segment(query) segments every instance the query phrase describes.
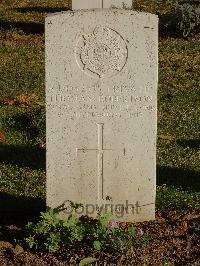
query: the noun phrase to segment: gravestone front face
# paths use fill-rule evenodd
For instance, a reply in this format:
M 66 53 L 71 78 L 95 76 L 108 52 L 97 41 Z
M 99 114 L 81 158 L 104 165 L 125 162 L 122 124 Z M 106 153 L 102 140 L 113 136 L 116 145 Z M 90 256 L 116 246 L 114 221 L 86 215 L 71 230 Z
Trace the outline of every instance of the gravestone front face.
M 118 8 L 124 8 L 122 7 L 130 8 L 132 7 L 133 1 L 131 0 L 95 0 L 72 0 L 72 8 L 73 10 L 84 9 L 101 8 L 109 8 L 113 7 Z
M 154 219 L 155 215 L 156 173 L 156 139 L 157 81 L 158 17 L 151 14 L 141 13 L 131 11 L 106 9 L 108 10 L 67 12 L 48 16 L 46 20 L 46 73 L 47 129 L 47 206 L 55 208 L 68 200 L 84 205 L 78 209 L 80 214 L 88 214 L 95 217 L 98 212 L 102 210 L 113 213 L 120 221 L 141 221 Z M 69 215 L 69 208 L 63 213 Z

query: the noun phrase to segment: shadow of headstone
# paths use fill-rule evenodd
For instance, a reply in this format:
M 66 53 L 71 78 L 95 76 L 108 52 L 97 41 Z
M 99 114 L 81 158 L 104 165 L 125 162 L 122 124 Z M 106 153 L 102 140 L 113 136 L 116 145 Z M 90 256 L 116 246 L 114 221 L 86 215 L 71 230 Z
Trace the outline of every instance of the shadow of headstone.
M 6 30 L 17 29 L 21 30 L 26 34 L 43 34 L 44 32 L 44 24 L 40 23 L 30 22 L 18 22 L 2 20 L 1 18 L 0 23 L 0 28 Z
M 32 169 L 41 169 L 45 170 L 46 166 L 46 150 L 38 147 L 27 146 L 13 145 L 6 145 L 0 144 L 0 163 L 17 165 L 21 167 L 28 167 Z
M 8 224 L 22 225 L 27 224 L 28 221 L 33 221 L 37 220 L 39 215 L 41 211 L 45 211 L 45 200 L 40 198 L 35 198 L 19 196 L 15 196 L 5 193 L 0 192 L 0 225 L 10 225 Z
M 48 7 L 38 6 L 34 6 L 32 7 L 23 7 L 12 9 L 14 10 L 21 13 L 29 13 L 33 12 L 42 13 L 52 13 L 66 11 L 70 9 L 66 7 L 59 8 L 57 7 Z
M 172 187 L 180 187 L 184 190 L 186 190 L 199 191 L 200 189 L 200 181 L 199 183 L 200 177 L 200 172 L 193 171 L 185 169 L 176 168 L 161 166 L 157 166 L 157 185 L 161 185 L 165 184 Z

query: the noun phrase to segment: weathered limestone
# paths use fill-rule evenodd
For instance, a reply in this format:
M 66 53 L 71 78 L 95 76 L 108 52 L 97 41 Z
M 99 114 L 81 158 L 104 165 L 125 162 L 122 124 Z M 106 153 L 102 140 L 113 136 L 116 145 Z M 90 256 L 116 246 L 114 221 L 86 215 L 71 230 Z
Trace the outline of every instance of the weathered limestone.
M 100 9 L 98 10 L 85 10 L 51 15 L 46 18 L 46 79 L 47 135 L 47 203 L 49 207 L 56 208 L 67 200 L 84 204 L 79 210 L 79 214 L 89 214 L 94 217 L 101 208 L 112 212 L 121 221 L 142 221 L 155 218 L 156 172 L 156 137 L 157 113 L 158 26 L 157 16 L 149 14 L 117 9 Z M 63 213 L 69 215 L 69 209 Z
M 72 10 L 85 9 L 102 8 L 109 8 L 113 7 L 118 8 L 124 8 L 122 7 L 130 8 L 132 7 L 133 1 L 131 0 L 73 0 L 72 3 Z
M 102 0 L 73 0 L 72 3 L 72 10 L 85 9 L 101 8 L 103 8 Z

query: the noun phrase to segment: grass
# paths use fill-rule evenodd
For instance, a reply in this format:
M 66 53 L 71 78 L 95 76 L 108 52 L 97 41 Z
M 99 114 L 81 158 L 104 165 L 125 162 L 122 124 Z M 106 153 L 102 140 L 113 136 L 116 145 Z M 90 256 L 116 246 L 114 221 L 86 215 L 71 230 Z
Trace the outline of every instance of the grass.
M 0 194 L 3 199 L 1 205 L 15 202 L 19 198 L 19 205 L 32 204 L 30 198 L 45 199 L 45 131 L 44 98 L 45 94 L 44 83 L 44 18 L 46 13 L 66 10 L 69 6 L 68 1 L 38 0 L 39 1 L 27 0 L 18 1 L 10 0 L 1 0 L 0 5 L 0 117 L 0 162 Z M 199 37 L 185 39 L 166 37 L 159 40 L 159 78 L 158 101 L 157 181 L 157 209 L 174 209 L 186 212 L 199 209 L 200 195 L 199 190 L 200 165 L 199 161 L 200 155 L 200 124 L 199 117 L 200 87 L 200 54 Z M 137 9 L 154 13 L 164 14 L 169 11 L 168 3 L 173 1 L 146 1 L 142 0 L 135 3 Z
M 20 23 L 26 23 L 30 24 L 33 23 L 44 23 L 44 15 L 47 13 L 57 12 L 68 9 L 70 6 L 71 1 L 69 0 L 64 1 L 62 0 L 57 1 L 57 0 L 21 0 L 20 2 L 17 0 L 2 0 L 0 4 L 0 9 L 1 19 L 5 21 Z
M 40 45 L 17 45 L 5 46 L 0 47 L 1 66 L 0 73 L 1 78 L 0 81 L 1 90 L 0 94 L 0 98 L 10 98 L 17 95 L 35 93 L 39 96 L 44 97 L 44 47 Z

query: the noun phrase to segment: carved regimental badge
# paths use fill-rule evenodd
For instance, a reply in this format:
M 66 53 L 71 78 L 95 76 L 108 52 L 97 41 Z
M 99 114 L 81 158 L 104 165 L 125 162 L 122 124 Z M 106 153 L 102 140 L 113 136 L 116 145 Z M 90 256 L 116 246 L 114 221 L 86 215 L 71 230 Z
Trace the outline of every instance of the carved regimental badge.
M 76 60 L 79 66 L 86 74 L 90 76 L 99 78 L 110 77 L 117 74 L 122 70 L 126 63 L 128 54 L 127 46 L 124 40 L 120 34 L 113 30 L 107 27 L 103 26 L 97 26 L 91 34 L 87 35 L 82 35 L 79 39 L 75 51 Z

